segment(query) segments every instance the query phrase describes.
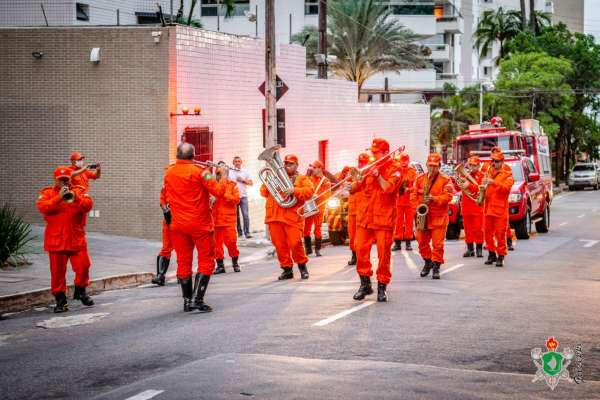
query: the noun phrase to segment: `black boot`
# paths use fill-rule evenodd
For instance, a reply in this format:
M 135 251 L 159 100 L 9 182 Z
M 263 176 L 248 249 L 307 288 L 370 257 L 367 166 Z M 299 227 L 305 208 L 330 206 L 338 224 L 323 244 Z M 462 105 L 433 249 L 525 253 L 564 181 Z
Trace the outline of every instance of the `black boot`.
M 483 263 L 486 265 L 491 265 L 497 261 L 496 253 L 492 252 L 489 252 L 488 259 Z
M 356 253 L 355 251 L 352 251 L 352 255 L 350 260 L 349 260 L 347 264 L 350 266 L 355 265 L 356 265 L 357 262 Z
M 234 272 L 240 272 L 240 267 L 238 263 L 238 257 L 232 257 L 232 265 Z
M 475 255 L 474 247 L 473 243 L 467 243 L 467 249 L 465 253 L 464 252 L 463 257 L 474 257 Z
M 293 270 L 292 267 L 281 267 L 283 271 L 279 277 L 278 276 L 278 280 L 283 280 L 292 279 L 294 278 L 293 274 Z
M 306 264 L 298 264 L 298 268 L 300 272 L 301 276 L 301 279 L 308 279 L 309 277 L 309 275 Z
M 478 258 L 482 258 L 483 256 L 483 245 L 482 243 L 478 243 L 477 245 L 476 243 L 476 255 Z
M 440 268 L 441 264 L 438 262 L 434 262 L 433 264 L 433 268 L 432 279 L 440 279 Z
M 208 305 L 204 303 L 204 298 L 210 278 L 210 275 L 196 274 L 195 279 L 193 292 L 196 294 L 192 308 L 201 312 L 211 312 L 212 308 Z
M 224 260 L 222 259 L 217 259 L 216 262 L 217 266 L 215 270 L 214 269 L 214 274 L 219 274 L 226 273 L 226 271 L 224 265 Z
M 387 285 L 382 283 L 378 283 L 378 290 L 377 301 L 380 302 L 387 302 L 387 298 L 386 287 Z
M 306 255 L 308 255 L 312 254 L 312 246 L 311 237 L 309 236 L 305 236 L 304 239 L 304 244 Z
M 165 277 L 170 263 L 170 259 L 167 258 L 162 256 L 157 256 L 157 272 L 156 277 L 152 279 L 152 283 L 156 284 L 160 286 L 164 286 L 165 284 Z
M 413 250 L 411 244 L 411 240 L 405 240 L 405 248 L 407 251 L 411 251 Z
M 429 259 L 425 259 L 425 263 L 420 274 L 421 277 L 426 277 L 429 273 L 433 266 L 433 264 L 431 260 Z
M 373 291 L 370 278 L 369 276 L 360 276 L 360 279 L 361 283 L 359 288 L 357 292 L 354 294 L 353 299 L 356 300 L 363 300 L 367 294 L 368 295 L 369 295 L 373 293 Z
M 392 251 L 396 251 L 401 250 L 401 242 L 403 242 L 399 239 L 394 239 L 394 246 L 392 247 Z
M 498 267 L 503 267 L 504 265 L 504 256 L 502 255 L 498 255 L 495 266 Z
M 322 239 L 320 238 L 315 238 L 315 254 L 317 257 L 321 257 L 322 256 L 320 252 L 321 247 L 322 243 Z
M 513 246 L 513 243 L 512 238 L 507 238 L 507 247 L 509 251 L 513 251 L 515 250 Z
M 75 286 L 73 297 L 74 300 L 80 300 L 84 306 L 91 306 L 95 303 L 94 302 L 90 296 L 86 294 L 86 288 L 81 286 Z
M 55 296 L 56 304 L 54 308 L 54 313 L 60 313 L 68 311 L 68 305 L 67 298 L 64 292 L 59 292 L 55 294 Z
M 193 290 L 192 281 L 191 277 L 183 279 L 178 279 L 181 286 L 182 292 L 182 296 L 184 300 L 184 304 L 183 311 L 188 312 L 192 311 L 192 302 Z

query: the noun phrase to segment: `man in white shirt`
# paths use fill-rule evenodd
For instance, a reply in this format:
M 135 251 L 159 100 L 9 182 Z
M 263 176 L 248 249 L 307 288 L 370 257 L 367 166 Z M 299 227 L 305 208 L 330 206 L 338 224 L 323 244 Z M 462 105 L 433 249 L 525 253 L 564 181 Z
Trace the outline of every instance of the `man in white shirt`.
M 229 173 L 229 179 L 235 181 L 240 194 L 240 202 L 237 209 L 237 225 L 238 237 L 241 237 L 242 232 L 246 238 L 251 238 L 249 227 L 249 214 L 248 207 L 247 186 L 252 186 L 253 182 L 248 172 L 242 169 L 242 159 L 238 156 L 234 156 L 233 163 L 234 167 L 240 171 L 230 170 Z M 243 231 L 242 228 L 242 224 L 240 220 L 240 209 L 243 220 Z

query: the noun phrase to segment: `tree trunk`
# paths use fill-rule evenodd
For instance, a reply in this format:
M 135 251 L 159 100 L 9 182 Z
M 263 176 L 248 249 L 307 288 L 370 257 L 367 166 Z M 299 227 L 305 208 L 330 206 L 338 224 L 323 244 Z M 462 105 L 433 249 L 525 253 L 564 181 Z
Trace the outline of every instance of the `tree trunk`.
M 191 4 L 188 18 L 187 23 L 187 25 L 191 25 L 192 18 L 193 12 L 197 2 L 197 0 L 192 0 Z
M 533 35 L 537 35 L 538 32 L 537 31 L 536 21 L 534 12 L 535 10 L 535 0 L 530 0 L 530 23 L 531 31 L 535 34 Z
M 176 17 L 176 21 L 177 23 L 179 19 L 183 18 L 184 8 L 184 0 L 181 0 L 180 3 L 180 4 Z
M 521 15 L 522 25 L 522 30 L 525 31 L 527 30 L 527 20 L 526 7 L 525 0 L 520 0 Z

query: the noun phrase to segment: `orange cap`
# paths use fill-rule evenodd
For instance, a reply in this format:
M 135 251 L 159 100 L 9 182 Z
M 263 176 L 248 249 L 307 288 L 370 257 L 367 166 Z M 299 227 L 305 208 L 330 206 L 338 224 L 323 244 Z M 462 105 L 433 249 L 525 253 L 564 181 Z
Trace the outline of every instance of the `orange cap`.
M 431 166 L 440 166 L 441 164 L 441 158 L 440 154 L 436 153 L 432 153 L 428 156 L 427 160 L 426 165 Z
M 323 169 L 324 167 L 323 163 L 321 161 L 317 160 L 318 161 L 315 161 L 310 165 L 314 168 L 318 168 Z
M 478 156 L 476 155 L 472 155 L 474 156 L 469 157 L 468 162 L 470 164 L 474 164 L 478 165 L 480 164 L 480 160 Z
M 491 152 L 492 154 L 496 152 L 501 152 L 501 150 L 498 146 L 494 146 L 491 150 Z
M 299 164 L 297 155 L 291 154 L 287 154 L 284 159 L 284 163 L 292 163 Z
M 499 161 L 503 161 L 504 159 L 504 154 L 499 150 L 491 153 L 491 159 L 494 160 Z
M 383 152 L 389 152 L 390 147 L 388 142 L 384 139 L 380 138 L 374 138 L 370 150 L 373 152 L 378 152 L 376 151 Z
M 55 179 L 67 178 L 71 179 L 72 170 L 70 166 L 59 166 L 53 171 Z
M 400 156 L 400 165 L 403 167 L 407 167 L 409 164 L 410 160 L 410 156 L 406 153 L 402 153 Z
M 80 160 L 86 158 L 79 152 L 73 152 L 70 157 L 71 161 L 75 161 Z
M 370 160 L 370 155 L 366 153 L 360 153 L 358 157 L 358 164 L 359 166 L 363 166 L 368 164 Z

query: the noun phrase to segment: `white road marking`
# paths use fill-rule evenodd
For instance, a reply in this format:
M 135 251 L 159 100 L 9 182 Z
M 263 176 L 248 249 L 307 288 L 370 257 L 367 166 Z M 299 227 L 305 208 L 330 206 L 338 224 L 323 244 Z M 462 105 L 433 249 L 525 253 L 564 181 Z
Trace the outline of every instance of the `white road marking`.
M 580 214 L 582 215 L 577 216 L 577 218 L 582 218 L 586 215 L 584 214 Z
M 92 313 L 88 314 L 75 315 L 66 317 L 54 317 L 37 323 L 35 326 L 48 329 L 58 328 L 62 328 L 81 325 L 93 323 L 103 318 L 110 313 Z
M 564 226 L 568 224 L 568 222 L 564 222 L 560 224 L 559 223 L 559 227 Z
M 582 247 L 587 248 L 591 247 L 593 246 L 600 242 L 599 240 L 589 240 L 581 239 L 578 241 L 582 242 L 586 242 L 586 244 Z
M 403 255 L 407 265 L 412 271 L 416 272 L 418 271 L 418 267 L 417 266 L 410 256 L 407 251 L 403 250 L 402 251 L 402 255 Z
M 164 392 L 164 390 L 147 390 L 145 391 L 140 393 L 134 396 L 128 398 L 125 400 L 147 400 L 152 398 Z
M 444 270 L 440 272 L 440 275 L 443 275 L 447 273 L 455 270 L 460 268 L 464 266 L 466 264 L 458 264 L 454 266 Z
M 329 324 L 348 315 L 360 310 L 373 304 L 376 301 L 367 301 L 363 303 L 344 311 L 319 321 L 313 324 L 313 326 L 321 327 Z

